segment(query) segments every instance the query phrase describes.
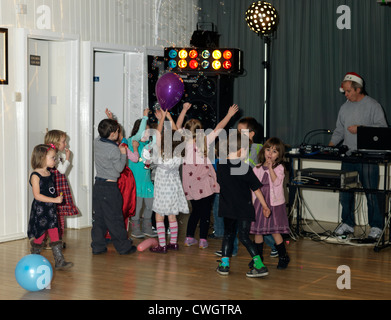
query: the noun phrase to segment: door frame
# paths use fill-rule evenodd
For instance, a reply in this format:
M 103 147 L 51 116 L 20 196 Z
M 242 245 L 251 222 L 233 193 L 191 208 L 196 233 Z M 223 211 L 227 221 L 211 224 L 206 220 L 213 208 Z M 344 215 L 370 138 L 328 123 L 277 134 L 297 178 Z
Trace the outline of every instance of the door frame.
M 20 151 L 19 163 L 18 165 L 21 171 L 20 184 L 21 185 L 19 198 L 22 203 L 23 225 L 24 234 L 27 234 L 27 230 L 30 204 L 28 202 L 28 184 L 30 168 L 30 154 L 28 154 L 28 136 L 29 132 L 28 117 L 29 112 L 28 67 L 29 60 L 28 53 L 28 40 L 32 38 L 37 40 L 69 42 L 71 67 L 69 69 L 71 82 L 69 95 L 70 97 L 70 104 L 69 119 L 66 126 L 68 135 L 72 138 L 72 147 L 75 151 L 79 149 L 78 140 L 78 121 L 79 99 L 79 71 L 80 67 L 79 58 L 79 47 L 80 39 L 79 35 L 59 33 L 43 30 L 37 30 L 18 28 L 15 31 L 15 43 L 16 51 L 21 53 L 15 58 L 16 66 L 15 68 L 16 78 L 21 80 L 15 81 L 15 92 L 20 93 L 21 100 L 17 107 L 18 146 Z M 70 172 L 69 177 L 73 184 L 78 184 L 76 169 Z M 74 156 L 73 167 L 78 168 L 78 159 Z M 73 188 L 74 194 L 77 188 Z
M 95 64 L 94 57 L 94 52 L 125 53 L 125 62 L 133 53 L 138 53 L 142 55 L 142 62 L 141 71 L 142 79 L 141 83 L 142 91 L 141 100 L 139 109 L 131 111 L 127 110 L 124 111 L 124 122 L 133 116 L 127 112 L 133 113 L 134 117 L 141 118 L 144 106 L 147 106 L 148 96 L 147 49 L 144 47 L 139 47 L 87 41 L 81 41 L 81 58 L 82 62 L 81 77 L 80 102 L 80 110 L 81 114 L 80 121 L 80 144 L 86 146 L 82 151 L 81 157 L 83 160 L 81 171 L 83 172 L 81 184 L 82 194 L 84 194 L 83 200 L 87 215 L 81 218 L 80 227 L 88 227 L 92 226 L 92 199 L 94 163 L 93 162 L 93 145 L 92 140 L 94 129 L 94 68 Z M 124 87 L 126 92 L 129 85 L 129 79 L 125 78 L 125 83 Z M 124 103 L 127 104 L 127 97 L 125 93 Z M 128 132 L 127 128 L 125 127 L 126 132 Z

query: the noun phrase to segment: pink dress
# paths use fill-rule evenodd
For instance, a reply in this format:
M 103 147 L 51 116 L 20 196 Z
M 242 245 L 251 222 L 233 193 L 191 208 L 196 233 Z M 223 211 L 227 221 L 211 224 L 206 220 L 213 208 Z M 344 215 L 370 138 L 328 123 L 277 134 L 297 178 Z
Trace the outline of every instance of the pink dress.
M 185 195 L 187 200 L 198 200 L 220 192 L 220 187 L 217 181 L 216 172 L 210 160 L 198 151 L 195 142 L 191 140 L 186 145 L 186 151 L 184 161 L 182 168 L 182 182 Z M 207 136 L 207 144 L 208 148 L 215 139 L 218 134 L 214 131 Z

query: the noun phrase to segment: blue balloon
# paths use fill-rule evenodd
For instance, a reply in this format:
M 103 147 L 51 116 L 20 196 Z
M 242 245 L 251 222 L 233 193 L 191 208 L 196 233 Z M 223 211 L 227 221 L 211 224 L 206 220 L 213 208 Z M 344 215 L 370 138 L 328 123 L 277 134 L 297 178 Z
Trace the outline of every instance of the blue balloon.
M 15 277 L 19 285 L 25 289 L 29 291 L 39 291 L 44 289 L 50 285 L 53 275 L 53 271 L 52 267 L 50 263 L 47 259 L 40 255 L 35 254 L 31 254 L 24 257 L 20 260 L 16 266 L 15 271 Z

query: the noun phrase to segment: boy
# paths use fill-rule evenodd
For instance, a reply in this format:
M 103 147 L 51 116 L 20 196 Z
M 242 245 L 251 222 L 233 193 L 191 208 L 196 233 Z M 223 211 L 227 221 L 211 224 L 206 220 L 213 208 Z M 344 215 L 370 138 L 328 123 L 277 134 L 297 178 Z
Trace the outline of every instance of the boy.
M 255 220 L 255 212 L 253 204 L 251 191 L 253 191 L 259 200 L 263 207 L 265 214 L 270 214 L 270 210 L 267 206 L 260 189 L 262 185 L 249 166 L 242 161 L 247 156 L 247 149 L 242 146 L 242 142 L 249 138 L 237 132 L 229 134 L 228 141 L 221 143 L 226 144 L 219 150 L 225 152 L 226 158 L 223 154 L 217 166 L 217 180 L 220 186 L 219 216 L 224 218 L 224 237 L 222 247 L 222 261 L 218 266 L 216 271 L 222 275 L 229 275 L 229 258 L 232 254 L 234 240 L 236 236 L 236 230 L 238 230 L 239 239 L 249 252 L 254 262 L 254 268 L 247 272 L 246 277 L 262 277 L 268 275 L 268 270 L 263 263 L 255 245 L 250 239 L 249 234 L 251 222 Z M 236 147 L 233 152 L 232 147 Z
M 132 245 L 132 240 L 128 238 L 127 232 L 125 228 L 122 210 L 123 199 L 117 184 L 117 181 L 126 164 L 127 159 L 126 152 L 126 147 L 122 146 L 118 147 L 116 143 L 119 133 L 120 127 L 116 120 L 108 119 L 104 119 L 99 123 L 98 130 L 100 136 L 94 142 L 94 151 L 96 174 L 93 192 L 93 225 L 91 233 L 92 241 L 91 245 L 93 254 L 99 254 L 107 252 L 105 237 L 106 231 L 108 230 L 112 238 L 113 245 L 119 254 L 129 254 L 136 251 L 136 247 Z

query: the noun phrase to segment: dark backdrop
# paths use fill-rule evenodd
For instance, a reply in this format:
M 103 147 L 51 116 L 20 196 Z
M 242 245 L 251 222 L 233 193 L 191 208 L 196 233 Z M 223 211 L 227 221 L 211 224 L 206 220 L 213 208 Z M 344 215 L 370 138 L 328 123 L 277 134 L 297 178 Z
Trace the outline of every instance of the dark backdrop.
M 376 0 L 269 0 L 279 13 L 280 23 L 271 47 L 271 88 L 270 135 L 280 137 L 288 144 L 295 146 L 299 145 L 308 131 L 319 129 L 334 129 L 339 109 L 346 99 L 339 91 L 341 81 L 346 73 L 353 71 L 363 76 L 366 82 L 368 94 L 375 99 L 383 106 L 389 123 L 391 115 L 391 7 L 377 3 Z M 262 39 L 249 29 L 245 21 L 245 12 L 254 0 L 199 0 L 200 22 L 214 22 L 220 35 L 220 47 L 236 47 L 244 51 L 244 64 L 246 71 L 243 76 L 235 79 L 234 90 L 234 102 L 240 106 L 245 116 L 253 116 L 263 123 L 263 68 L 262 64 L 264 47 Z M 351 11 L 351 30 L 340 30 L 337 26 L 337 20 L 342 15 L 337 13 L 337 8 L 342 5 L 348 6 Z M 310 143 L 328 143 L 330 136 L 323 134 L 312 136 Z

